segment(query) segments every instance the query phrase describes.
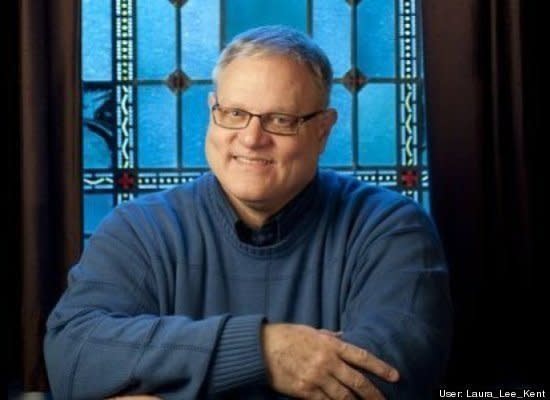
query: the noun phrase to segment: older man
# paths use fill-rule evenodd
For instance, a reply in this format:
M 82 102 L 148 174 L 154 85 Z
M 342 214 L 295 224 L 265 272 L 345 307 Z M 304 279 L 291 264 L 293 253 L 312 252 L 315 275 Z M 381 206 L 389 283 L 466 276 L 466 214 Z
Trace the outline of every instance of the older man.
M 212 172 L 188 184 L 119 206 L 102 222 L 69 277 L 69 287 L 48 320 L 45 352 L 50 380 L 55 398 L 95 398 L 125 394 L 152 394 L 165 398 L 229 397 L 258 398 L 285 396 L 308 398 L 427 398 L 437 382 L 445 363 L 450 333 L 450 312 L 446 268 L 437 235 L 428 217 L 415 203 L 395 193 L 317 168 L 318 160 L 338 114 L 328 106 L 332 77 L 331 67 L 324 53 L 305 35 L 284 27 L 263 27 L 243 33 L 224 49 L 214 73 L 216 91 L 209 96 L 211 115 L 205 150 Z

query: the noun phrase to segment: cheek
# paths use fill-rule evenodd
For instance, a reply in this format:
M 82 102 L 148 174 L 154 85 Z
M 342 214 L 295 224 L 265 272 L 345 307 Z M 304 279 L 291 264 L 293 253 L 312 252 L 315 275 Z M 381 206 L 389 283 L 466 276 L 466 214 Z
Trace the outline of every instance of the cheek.
M 218 158 L 222 157 L 228 147 L 226 141 L 228 140 L 224 136 L 219 134 L 215 129 L 209 129 L 205 141 L 205 146 L 207 159 L 211 162 L 211 158 Z
M 211 155 L 213 146 L 212 141 L 212 137 L 210 132 L 207 132 L 207 134 L 205 138 L 205 145 L 204 149 L 208 162 L 210 162 Z
M 219 170 L 221 166 L 220 166 L 222 158 L 220 147 L 218 140 L 215 135 L 210 132 L 208 132 L 205 142 L 205 153 L 207 162 L 211 169 L 215 171 Z
M 305 140 L 294 144 L 294 145 L 287 149 L 288 160 L 294 160 L 300 162 L 300 166 L 304 167 L 312 162 L 314 162 L 318 159 L 319 151 L 319 143 L 312 140 Z
M 281 164 L 284 167 L 280 170 L 286 175 L 287 174 L 297 177 L 295 176 L 309 175 L 311 171 L 316 169 L 317 165 L 317 148 L 313 147 L 311 143 L 307 143 L 308 147 L 294 146 L 290 149 L 287 149 Z

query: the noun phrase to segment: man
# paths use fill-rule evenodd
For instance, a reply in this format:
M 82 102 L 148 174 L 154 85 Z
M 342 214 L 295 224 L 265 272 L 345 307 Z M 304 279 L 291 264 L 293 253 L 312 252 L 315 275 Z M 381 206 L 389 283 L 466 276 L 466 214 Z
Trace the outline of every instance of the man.
M 345 398 L 427 398 L 444 368 L 450 333 L 450 312 L 446 268 L 434 226 L 417 204 L 400 195 L 316 168 L 337 114 L 328 107 L 332 73 L 327 57 L 307 36 L 285 27 L 263 27 L 240 34 L 222 53 L 214 72 L 215 92 L 208 97 L 211 114 L 205 150 L 212 172 L 188 184 L 119 206 L 102 222 L 69 277 L 69 287 L 48 320 L 45 350 L 48 371 L 55 398 L 93 398 L 129 394 L 149 394 L 174 399 L 203 397 L 264 398 L 283 396 L 324 399 Z

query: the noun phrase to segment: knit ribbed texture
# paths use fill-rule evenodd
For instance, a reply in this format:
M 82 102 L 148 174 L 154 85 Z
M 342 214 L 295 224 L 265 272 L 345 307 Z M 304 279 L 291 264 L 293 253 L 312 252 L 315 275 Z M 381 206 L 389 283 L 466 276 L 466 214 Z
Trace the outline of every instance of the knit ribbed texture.
M 260 340 L 261 326 L 265 318 L 261 315 L 250 315 L 246 316 L 239 316 L 230 318 L 225 325 L 214 357 L 208 389 L 208 394 L 214 394 L 222 390 L 226 390 L 248 384 L 260 383 L 266 380 L 266 375 Z

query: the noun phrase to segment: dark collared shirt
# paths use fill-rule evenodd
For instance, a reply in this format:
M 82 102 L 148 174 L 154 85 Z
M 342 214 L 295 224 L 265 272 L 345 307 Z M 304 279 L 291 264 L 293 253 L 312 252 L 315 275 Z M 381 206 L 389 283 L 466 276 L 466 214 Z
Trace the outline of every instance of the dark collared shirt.
M 315 195 L 315 190 L 317 177 L 317 173 L 310 183 L 297 195 L 279 211 L 268 220 L 263 226 L 258 229 L 249 228 L 235 213 L 235 219 L 234 226 L 240 240 L 245 243 L 260 247 L 273 245 L 284 239 L 292 229 L 303 210 L 311 204 Z

